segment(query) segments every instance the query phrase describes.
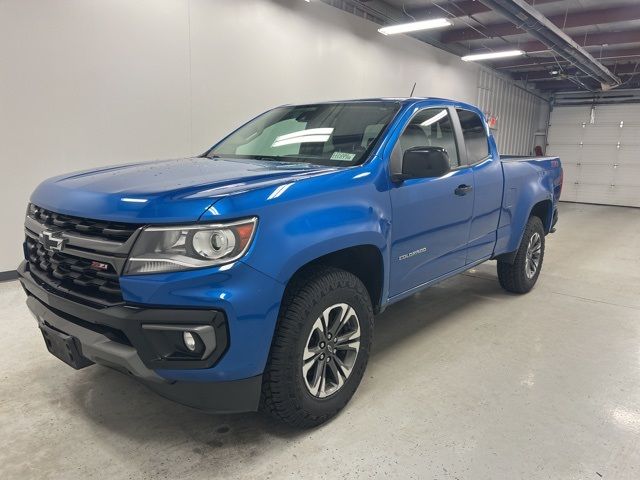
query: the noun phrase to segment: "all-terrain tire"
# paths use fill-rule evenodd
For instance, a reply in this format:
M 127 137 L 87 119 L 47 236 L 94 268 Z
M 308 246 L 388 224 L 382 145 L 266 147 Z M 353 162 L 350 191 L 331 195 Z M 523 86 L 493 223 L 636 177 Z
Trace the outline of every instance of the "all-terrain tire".
M 513 263 L 498 260 L 497 267 L 498 278 L 501 286 L 507 291 L 521 294 L 529 292 L 535 284 L 541 271 L 544 257 L 545 241 L 545 234 L 543 225 L 541 219 L 535 216 L 531 216 L 526 225 L 525 230 Z M 532 241 L 535 243 L 536 239 L 539 243 L 539 253 L 535 270 L 531 276 L 531 270 L 532 262 L 531 251 Z
M 272 343 L 270 354 L 263 378 L 261 408 L 278 419 L 298 428 L 314 427 L 325 422 L 337 414 L 350 400 L 362 379 L 368 360 L 373 334 L 373 311 L 368 291 L 359 278 L 348 272 L 333 267 L 316 267 L 299 274 L 288 287 L 280 309 L 279 319 Z M 346 304 L 355 310 L 360 330 L 360 344 L 352 369 L 341 387 L 334 393 L 322 398 L 312 395 L 302 374 L 303 355 L 314 326 L 324 311 L 336 304 Z

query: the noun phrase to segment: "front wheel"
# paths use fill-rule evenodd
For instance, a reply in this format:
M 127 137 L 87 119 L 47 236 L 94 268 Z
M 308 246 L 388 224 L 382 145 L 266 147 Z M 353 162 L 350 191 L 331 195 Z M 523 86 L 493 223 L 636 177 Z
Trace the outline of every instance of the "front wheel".
M 541 270 L 544 256 L 545 240 L 545 234 L 542 222 L 538 217 L 532 215 L 527 222 L 524 233 L 513 263 L 509 263 L 499 260 L 497 266 L 498 277 L 500 284 L 505 290 L 515 293 L 526 293 L 530 291 L 536 283 Z
M 262 408 L 281 420 L 297 427 L 314 427 L 326 421 L 338 413 L 349 401 L 362 379 L 369 355 L 373 330 L 373 315 L 371 303 L 367 290 L 360 280 L 351 273 L 333 268 L 318 268 L 299 276 L 290 287 L 284 299 L 267 366 L 263 379 Z

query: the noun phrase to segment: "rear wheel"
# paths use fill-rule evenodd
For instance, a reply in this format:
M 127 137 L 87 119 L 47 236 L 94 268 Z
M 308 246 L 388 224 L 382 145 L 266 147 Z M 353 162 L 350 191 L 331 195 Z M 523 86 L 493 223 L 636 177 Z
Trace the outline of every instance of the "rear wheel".
M 537 216 L 531 216 L 528 221 L 519 247 L 513 263 L 509 263 L 499 260 L 497 267 L 498 277 L 500 284 L 505 290 L 515 293 L 526 293 L 530 291 L 536 283 L 541 270 L 544 256 L 545 240 L 545 234 L 542 222 Z
M 371 303 L 367 290 L 360 280 L 351 273 L 333 268 L 317 268 L 299 276 L 289 288 L 282 305 L 277 329 L 273 341 L 269 360 L 263 379 L 262 408 L 281 420 L 298 427 L 311 427 L 321 424 L 335 415 L 347 404 L 361 381 L 367 362 L 372 339 L 373 315 Z

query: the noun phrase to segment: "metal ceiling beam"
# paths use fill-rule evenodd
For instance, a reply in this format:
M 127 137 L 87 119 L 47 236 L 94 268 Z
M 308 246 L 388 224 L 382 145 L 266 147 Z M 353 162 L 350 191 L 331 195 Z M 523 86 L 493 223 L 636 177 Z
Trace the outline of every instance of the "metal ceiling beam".
M 449 1 L 439 2 L 434 2 L 435 5 L 439 5 L 444 8 L 452 14 L 452 18 L 469 16 L 490 11 L 490 8 L 475 0 L 463 0 L 453 2 Z M 417 7 L 407 8 L 407 12 L 414 16 L 427 17 L 438 15 L 442 16 L 443 10 L 435 6 L 433 7 Z M 559 2 L 563 0 L 527 0 L 528 3 L 537 5 L 542 4 Z
M 562 29 L 601 24 L 605 24 L 623 21 L 640 19 L 640 5 L 621 5 L 617 6 L 596 9 L 571 11 L 566 14 L 555 15 L 547 17 L 553 24 Z M 448 43 L 480 39 L 488 37 L 502 37 L 516 35 L 524 33 L 523 28 L 508 22 L 485 25 L 476 29 L 472 28 L 462 28 L 445 31 L 441 37 L 441 41 Z
M 522 0 L 479 0 L 484 4 L 503 15 L 511 22 L 520 26 L 532 36 L 544 44 L 551 50 L 574 65 L 586 74 L 600 82 L 603 90 L 617 86 L 621 83 L 620 79 L 599 62 L 595 58 L 552 23 L 542 14 Z
M 573 82 L 570 80 L 566 79 L 564 80 L 559 80 L 554 82 L 550 81 L 546 82 L 536 82 L 536 89 L 544 92 L 559 91 L 584 91 L 578 82 Z M 640 78 L 636 77 L 629 77 L 624 83 L 624 88 L 612 90 L 608 92 L 599 91 L 593 84 L 581 78 L 580 81 L 595 93 L 601 95 L 613 92 L 621 93 L 625 92 L 629 89 L 638 88 L 640 85 Z
M 582 91 L 569 91 L 557 92 L 554 104 L 556 105 L 595 105 L 640 103 L 640 92 L 636 89 L 627 89 L 620 91 L 615 91 L 607 93 L 597 93 L 595 94 Z
M 547 94 L 556 92 L 579 91 L 586 93 L 585 89 L 577 84 L 570 81 L 566 81 L 557 83 L 551 82 L 541 83 L 535 87 L 538 90 Z M 613 91 L 625 92 L 628 89 L 632 89 L 640 87 L 640 80 L 636 79 L 632 79 L 629 83 L 625 83 L 625 88 L 621 90 L 617 89 Z M 601 95 L 603 92 L 592 87 L 592 93 Z
M 608 45 L 634 43 L 640 43 L 640 29 L 627 30 L 614 32 L 605 32 L 586 34 L 581 34 L 571 35 L 569 38 L 579 45 L 585 47 L 592 47 L 604 45 Z M 543 51 L 548 50 L 547 46 L 543 43 L 539 41 L 520 43 L 520 48 L 526 51 Z
M 540 83 L 536 88 L 541 91 L 546 92 L 566 90 L 572 90 L 574 91 L 580 88 L 579 84 L 568 80 L 564 80 L 556 82 L 550 82 Z
M 548 57 L 522 57 L 517 59 L 501 60 L 492 63 L 492 67 L 500 70 L 521 71 L 535 69 L 543 66 L 560 64 L 564 66 L 567 62 L 562 58 L 555 59 L 547 56 Z M 606 49 L 593 55 L 603 63 L 609 63 L 614 60 L 640 60 L 640 47 L 626 49 Z
M 636 98 L 640 99 L 640 89 L 626 89 L 622 91 L 616 90 L 609 92 L 598 93 L 597 98 L 619 99 Z M 593 99 L 595 96 L 583 91 L 575 91 L 571 92 L 562 92 L 562 95 L 556 98 L 561 97 L 566 100 L 576 100 Z
M 524 80 L 537 82 L 538 81 L 551 81 L 563 77 L 560 75 L 554 76 L 550 74 L 550 70 L 559 70 L 556 65 L 556 69 L 549 67 L 549 69 L 520 72 L 512 74 L 513 78 L 519 80 Z M 609 65 L 605 65 L 618 76 L 631 74 L 640 73 L 640 66 L 636 63 L 624 63 L 626 64 Z M 570 74 L 575 75 L 576 73 L 574 68 L 571 67 Z

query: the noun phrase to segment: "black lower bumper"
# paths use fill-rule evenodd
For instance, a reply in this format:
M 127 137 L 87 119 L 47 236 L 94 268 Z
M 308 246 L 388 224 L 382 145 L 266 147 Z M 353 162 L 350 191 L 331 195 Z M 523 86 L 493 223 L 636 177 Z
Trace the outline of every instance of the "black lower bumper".
M 226 382 L 202 382 L 168 381 L 156 373 L 156 369 L 209 368 L 221 357 L 228 345 L 226 319 L 222 312 L 210 310 L 143 308 L 124 305 L 98 309 L 72 301 L 47 290 L 37 283 L 23 263 L 19 269 L 20 280 L 28 296 L 27 305 L 39 324 L 50 352 L 75 368 L 80 368 L 96 363 L 118 370 L 136 378 L 161 395 L 188 406 L 207 411 L 223 413 L 254 411 L 258 408 L 261 386 L 261 376 Z M 174 329 L 177 325 L 197 331 L 198 327 L 206 326 L 215 332 L 215 347 L 205 359 L 191 359 L 167 357 L 162 350 L 167 341 L 157 341 L 158 328 Z M 159 327 L 149 331 L 148 325 Z
M 225 382 L 167 382 L 162 383 L 143 381 L 151 390 L 166 398 L 181 404 L 203 411 L 211 413 L 233 413 L 252 412 L 258 410 L 262 385 L 262 375 L 245 379 Z
M 209 368 L 217 362 L 227 350 L 229 340 L 227 322 L 224 312 L 217 310 L 185 308 L 157 308 L 143 307 L 124 304 L 100 308 L 96 308 L 66 297 L 41 284 L 28 270 L 28 265 L 24 261 L 18 269 L 20 280 L 28 296 L 42 304 L 45 310 L 75 325 L 105 336 L 115 342 L 133 347 L 144 365 L 150 369 L 190 369 Z M 199 327 L 207 327 L 212 333 L 211 347 L 204 358 L 197 356 L 189 358 L 189 351 L 172 352 L 168 340 L 160 335 L 164 327 L 164 332 L 179 331 L 182 326 L 186 330 L 197 331 Z M 29 307 L 37 305 L 33 301 Z

